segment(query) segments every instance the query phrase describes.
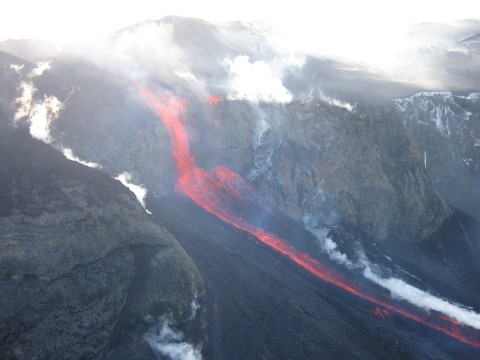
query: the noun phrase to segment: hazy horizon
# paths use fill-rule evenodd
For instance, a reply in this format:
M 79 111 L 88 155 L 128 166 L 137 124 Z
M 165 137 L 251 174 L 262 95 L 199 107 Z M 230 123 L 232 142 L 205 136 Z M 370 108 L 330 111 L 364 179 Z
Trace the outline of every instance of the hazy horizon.
M 200 3 L 189 1 L 161 4 L 146 0 L 113 2 L 98 2 L 87 0 L 80 3 L 51 0 L 39 2 L 28 0 L 23 0 L 8 4 L 0 16 L 0 42 L 9 39 L 37 39 L 56 44 L 62 44 L 72 42 L 89 42 L 103 37 L 119 29 L 146 20 L 157 20 L 169 15 L 200 18 L 212 22 L 234 21 L 263 23 L 270 27 L 276 35 L 276 41 L 286 48 L 293 50 L 343 58 L 368 64 L 388 70 L 398 65 L 399 59 L 406 50 L 418 46 L 412 36 L 412 29 L 420 23 L 452 23 L 459 20 L 480 18 L 480 5 L 473 5 L 465 0 L 456 1 L 454 7 L 450 4 L 431 1 L 418 2 L 411 0 L 395 3 L 373 0 L 360 2 L 350 1 L 339 1 L 325 5 L 318 4 L 314 6 L 304 0 L 296 1 L 294 7 L 290 4 L 268 4 L 249 0 L 232 4 L 214 0 L 208 0 Z

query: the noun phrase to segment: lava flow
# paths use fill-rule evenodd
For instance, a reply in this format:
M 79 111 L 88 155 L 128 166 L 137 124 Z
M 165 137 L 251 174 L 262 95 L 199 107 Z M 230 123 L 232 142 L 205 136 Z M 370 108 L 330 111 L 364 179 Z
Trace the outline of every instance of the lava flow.
M 454 319 L 449 318 L 434 312 L 428 314 L 414 308 L 406 310 L 397 306 L 391 301 L 379 294 L 375 295 L 371 292 L 350 281 L 340 274 L 329 268 L 307 254 L 300 251 L 284 240 L 254 225 L 235 213 L 235 209 L 238 204 L 258 206 L 258 197 L 250 184 L 234 172 L 224 167 L 216 167 L 210 172 L 196 166 L 194 157 L 190 151 L 188 140 L 189 134 L 181 119 L 186 117 L 186 101 L 164 94 L 158 95 L 147 88 L 138 85 L 139 90 L 152 110 L 160 117 L 171 139 L 174 157 L 178 174 L 177 189 L 193 200 L 196 204 L 232 226 L 255 237 L 262 243 L 291 260 L 316 277 L 366 301 L 377 307 L 383 308 L 382 314 L 395 313 L 416 322 L 436 330 L 473 347 L 480 349 L 479 331 L 460 324 Z M 407 308 L 407 303 L 402 306 Z

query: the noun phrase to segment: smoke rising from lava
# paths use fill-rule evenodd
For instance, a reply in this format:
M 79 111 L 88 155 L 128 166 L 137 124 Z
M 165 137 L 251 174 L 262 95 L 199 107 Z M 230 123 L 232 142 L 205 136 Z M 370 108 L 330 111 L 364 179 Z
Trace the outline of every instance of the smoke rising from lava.
M 468 309 L 456 305 L 430 294 L 411 285 L 400 279 L 390 277 L 384 278 L 376 274 L 372 269 L 369 263 L 364 263 L 365 267 L 364 272 L 364 276 L 373 282 L 390 291 L 392 298 L 404 300 L 414 305 L 427 311 L 437 311 L 461 323 L 472 327 L 476 329 L 480 329 L 480 314 Z
M 480 330 L 480 315 L 472 310 L 452 303 L 447 300 L 440 298 L 409 284 L 401 279 L 393 277 L 385 277 L 382 275 L 381 266 L 373 264 L 368 260 L 365 254 L 362 250 L 357 250 L 358 261 L 350 260 L 347 255 L 337 250 L 337 245 L 332 239 L 327 236 L 327 231 L 313 227 L 308 227 L 308 221 L 307 224 L 308 229 L 316 236 L 323 251 L 335 262 L 345 266 L 351 270 L 361 270 L 362 274 L 365 278 L 389 291 L 392 298 L 405 301 L 413 305 L 426 311 L 436 311 L 443 314 L 457 322 L 471 327 Z
M 138 89 L 153 112 L 160 117 L 170 136 L 178 174 L 177 190 L 186 195 L 198 205 L 232 226 L 257 238 L 260 242 L 286 257 L 316 277 L 366 301 L 377 307 L 379 306 L 386 310 L 431 328 L 476 348 L 480 348 L 480 343 L 478 333 L 470 327 L 461 326 L 456 319 L 449 318 L 434 312 L 428 314 L 405 304 L 399 305 L 376 290 L 368 290 L 359 285 L 348 280 L 342 275 L 327 267 L 307 254 L 297 250 L 284 240 L 262 229 L 251 224 L 243 218 L 235 214 L 233 204 L 242 202 L 245 207 L 255 205 L 256 198 L 252 199 L 251 193 L 256 192 L 248 183 L 235 173 L 225 167 L 217 167 L 209 172 L 196 166 L 194 157 L 190 151 L 189 142 L 189 135 L 182 121 L 186 116 L 186 102 L 165 93 L 157 95 L 146 87 L 138 85 Z

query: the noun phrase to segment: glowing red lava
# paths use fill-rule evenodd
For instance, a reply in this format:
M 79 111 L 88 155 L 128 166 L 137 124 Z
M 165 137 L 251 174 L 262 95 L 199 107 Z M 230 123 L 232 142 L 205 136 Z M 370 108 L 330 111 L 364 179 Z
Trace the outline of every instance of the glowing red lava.
M 372 314 L 380 318 L 385 321 L 387 321 L 390 315 L 390 313 L 388 310 L 377 307 L 374 307 L 376 308 L 372 311 L 371 312 Z
M 394 313 L 436 330 L 473 347 L 480 348 L 479 334 L 477 330 L 461 325 L 455 320 L 433 312 L 428 314 L 414 308 L 407 310 L 400 308 L 390 300 L 385 298 L 379 293 L 375 295 L 370 291 L 363 289 L 357 284 L 353 283 L 340 274 L 329 268 L 307 254 L 299 251 L 286 241 L 262 229 L 251 224 L 243 218 L 234 213 L 234 205 L 239 202 L 252 201 L 256 200 L 254 188 L 236 173 L 224 167 L 216 167 L 210 172 L 196 166 L 194 158 L 190 151 L 188 139 L 189 134 L 182 122 L 182 118 L 186 117 L 186 101 L 163 94 L 158 95 L 144 87 L 138 86 L 139 90 L 152 110 L 160 117 L 171 139 L 178 174 L 177 189 L 186 195 L 204 209 L 236 228 L 255 237 L 261 242 L 277 252 L 288 258 L 316 277 L 345 291 L 369 302 L 377 308 L 381 307 L 381 314 Z M 411 306 L 404 304 L 402 306 L 406 308 Z
M 223 100 L 222 98 L 218 96 L 212 96 L 214 95 L 210 96 L 209 96 L 207 100 L 210 107 L 212 107 L 217 105 Z

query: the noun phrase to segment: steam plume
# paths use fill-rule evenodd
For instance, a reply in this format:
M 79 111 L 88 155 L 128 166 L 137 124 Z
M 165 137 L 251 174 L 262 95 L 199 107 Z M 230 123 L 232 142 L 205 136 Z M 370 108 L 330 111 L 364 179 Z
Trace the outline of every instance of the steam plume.
M 202 360 L 203 358 L 200 351 L 200 347 L 196 346 L 184 341 L 184 334 L 172 328 L 169 319 L 165 316 L 159 318 L 159 324 L 146 336 L 146 340 L 153 349 L 162 355 L 172 360 Z
M 47 61 L 45 62 L 39 62 L 35 68 L 28 74 L 28 77 L 31 78 L 37 77 L 43 75 L 44 72 L 51 69 L 51 61 Z
M 330 105 L 346 109 L 347 111 L 352 112 L 355 108 L 355 103 L 353 106 L 351 103 L 334 98 L 331 97 L 326 95 L 322 92 L 320 90 L 319 94 L 319 98 L 323 101 L 327 102 Z
M 248 56 L 236 56 L 233 60 L 224 59 L 230 76 L 230 92 L 227 97 L 232 100 L 246 100 L 256 102 L 261 101 L 265 102 L 284 103 L 289 103 L 292 99 L 292 94 L 284 87 L 280 78 L 275 74 L 270 65 L 263 61 L 256 61 L 251 63 Z
M 393 277 L 383 277 L 379 274 L 381 270 L 380 266 L 371 264 L 362 251 L 358 251 L 359 261 L 355 262 L 342 253 L 337 250 L 337 245 L 332 239 L 327 237 L 325 232 L 314 229 L 308 229 L 316 235 L 323 250 L 334 261 L 351 269 L 363 269 L 362 274 L 367 279 L 389 291 L 393 299 L 398 299 L 406 301 L 417 307 L 427 311 L 436 311 L 445 315 L 450 318 L 454 319 L 460 323 L 480 330 L 480 315 L 472 310 L 466 308 L 452 303 L 415 287 L 400 279 Z
M 63 105 L 55 96 L 49 96 L 45 95 L 42 101 L 37 101 L 32 98 L 37 90 L 31 81 L 22 81 L 19 87 L 21 91 L 21 95 L 14 102 L 18 107 L 14 117 L 15 122 L 25 118 L 30 124 L 30 133 L 33 137 L 48 143 L 52 143 L 52 138 L 50 132 L 50 124 L 58 117 Z
M 364 262 L 365 269 L 363 273 L 366 278 L 390 291 L 392 298 L 404 300 L 418 307 L 428 311 L 434 310 L 456 320 L 460 323 L 470 326 L 476 329 L 480 329 L 480 314 L 473 311 L 454 304 L 415 287 L 399 279 L 391 277 L 387 278 L 383 278 L 375 273 L 368 262 Z
M 69 148 L 63 148 L 62 151 L 65 157 L 71 161 L 75 161 L 79 163 L 88 167 L 99 169 L 103 168 L 102 167 L 102 166 L 94 162 L 85 161 L 81 159 L 73 153 L 73 150 Z
M 147 189 L 142 185 L 137 185 L 133 183 L 132 182 L 132 178 L 131 174 L 127 172 L 122 172 L 124 173 L 119 174 L 115 179 L 120 181 L 123 185 L 130 189 L 135 195 L 138 200 L 148 213 L 151 214 L 151 212 L 146 208 L 145 199 L 147 193 Z
M 13 70 L 18 74 L 22 74 L 21 73 L 25 65 L 24 64 L 20 65 L 16 64 L 10 64 L 9 68 Z

